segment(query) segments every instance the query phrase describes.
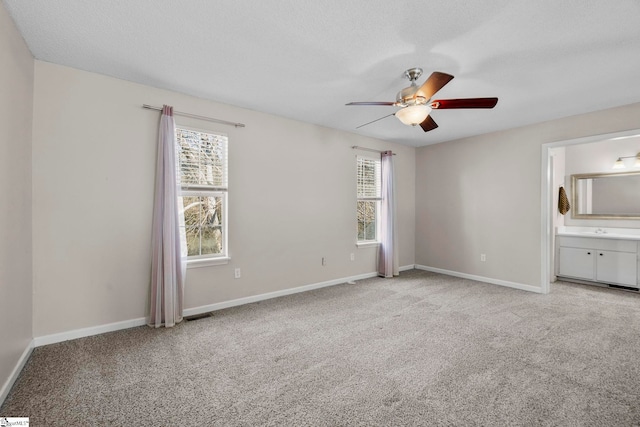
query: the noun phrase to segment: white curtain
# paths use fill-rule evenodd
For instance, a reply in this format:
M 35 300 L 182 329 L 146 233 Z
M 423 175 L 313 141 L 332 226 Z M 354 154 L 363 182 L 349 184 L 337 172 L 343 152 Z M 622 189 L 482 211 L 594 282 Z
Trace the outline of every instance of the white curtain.
M 171 327 L 182 320 L 184 282 L 186 267 L 186 259 L 181 255 L 180 214 L 178 203 L 178 182 L 176 175 L 175 123 L 173 116 L 173 107 L 164 105 L 160 122 L 157 156 L 152 236 L 152 262 L 150 311 L 147 325 L 154 327 Z
M 382 180 L 381 195 L 382 196 L 380 218 L 380 241 L 378 263 L 378 275 L 387 278 L 399 275 L 399 265 L 397 235 L 397 227 L 394 172 L 393 161 L 393 154 L 390 150 L 381 153 L 381 176 Z

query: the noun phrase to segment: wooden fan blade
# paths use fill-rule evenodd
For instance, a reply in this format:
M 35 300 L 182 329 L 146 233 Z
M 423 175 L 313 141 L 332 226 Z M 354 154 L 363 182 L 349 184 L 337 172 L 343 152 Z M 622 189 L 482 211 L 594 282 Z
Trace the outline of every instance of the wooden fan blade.
M 427 132 L 437 128 L 438 126 L 436 122 L 432 119 L 430 115 L 429 115 L 420 125 L 424 132 Z
M 365 106 L 393 106 L 397 104 L 394 102 L 351 102 L 344 105 L 351 106 L 355 105 L 358 106 L 358 105 Z
M 485 108 L 489 109 L 495 107 L 498 101 L 498 98 L 495 97 L 491 98 L 474 98 L 456 99 L 452 99 L 434 100 L 431 104 L 431 108 L 436 109 L 460 109 Z
M 420 96 L 426 99 L 430 99 L 430 98 L 450 81 L 455 77 L 446 73 L 438 72 L 433 72 L 420 88 L 416 92 L 416 96 Z

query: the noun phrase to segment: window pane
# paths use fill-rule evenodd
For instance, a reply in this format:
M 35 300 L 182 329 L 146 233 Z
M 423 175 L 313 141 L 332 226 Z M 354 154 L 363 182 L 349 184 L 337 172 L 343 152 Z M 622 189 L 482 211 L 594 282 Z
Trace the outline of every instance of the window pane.
M 223 201 L 222 197 L 202 197 L 202 214 L 204 217 L 201 228 L 202 230 L 201 254 L 221 254 L 223 249 L 222 230 L 223 218 L 222 219 L 223 205 Z
M 379 160 L 368 159 L 364 158 L 358 158 L 357 165 L 357 198 L 366 197 L 381 197 L 381 190 L 380 185 L 381 181 L 380 172 L 381 172 Z
M 185 230 L 188 252 L 188 256 L 221 254 L 224 248 L 222 227 L 223 197 L 194 196 L 196 197 L 183 197 L 185 226 Z
M 377 201 L 357 201 L 357 213 L 358 235 L 358 240 L 376 240 L 376 219 Z
M 365 240 L 376 240 L 376 226 L 375 222 L 368 222 L 370 223 L 366 223 L 365 230 Z
M 183 185 L 208 185 L 216 187 L 227 187 L 227 136 L 176 128 L 176 138 L 179 149 L 179 177 Z
M 202 245 L 201 252 L 203 255 L 208 254 L 218 254 L 222 252 L 223 243 L 222 236 L 222 232 L 221 227 L 211 227 L 207 226 L 202 228 Z
M 184 213 L 186 238 L 188 251 L 188 256 L 200 255 L 200 234 L 201 212 L 201 197 L 183 197 Z

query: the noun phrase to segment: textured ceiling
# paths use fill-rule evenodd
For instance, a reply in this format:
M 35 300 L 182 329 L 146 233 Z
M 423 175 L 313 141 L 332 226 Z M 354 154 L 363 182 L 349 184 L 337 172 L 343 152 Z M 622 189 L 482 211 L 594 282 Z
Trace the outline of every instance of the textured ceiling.
M 35 57 L 42 60 L 206 98 L 212 100 L 409 145 L 421 146 L 640 101 L 640 0 L 597 1 L 593 0 L 502 0 L 480 1 L 456 0 L 319 0 L 313 1 L 291 0 L 101 0 L 3 0 Z M 434 70 L 456 76 L 435 98 L 484 97 L 497 96 L 500 100 L 494 110 L 439 110 L 431 114 L 441 127 L 428 133 L 390 117 L 356 130 L 357 126 L 394 112 L 396 107 L 345 107 L 349 101 L 394 101 L 396 92 L 409 84 L 402 76 L 405 69 L 421 66 L 425 71 L 420 83 Z

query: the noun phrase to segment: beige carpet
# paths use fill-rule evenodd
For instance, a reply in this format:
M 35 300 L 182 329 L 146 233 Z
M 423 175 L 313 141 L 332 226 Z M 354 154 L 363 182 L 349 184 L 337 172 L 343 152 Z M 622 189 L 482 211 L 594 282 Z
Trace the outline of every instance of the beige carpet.
M 138 328 L 36 348 L 0 412 L 1 416 L 30 416 L 32 426 L 140 425 L 145 426 L 304 426 L 505 425 L 516 426 L 625 426 L 640 425 L 640 294 L 572 284 L 554 284 L 550 295 L 541 295 L 415 270 L 406 272 L 396 279 L 370 279 L 220 311 L 211 317 L 183 323 L 171 330 Z

